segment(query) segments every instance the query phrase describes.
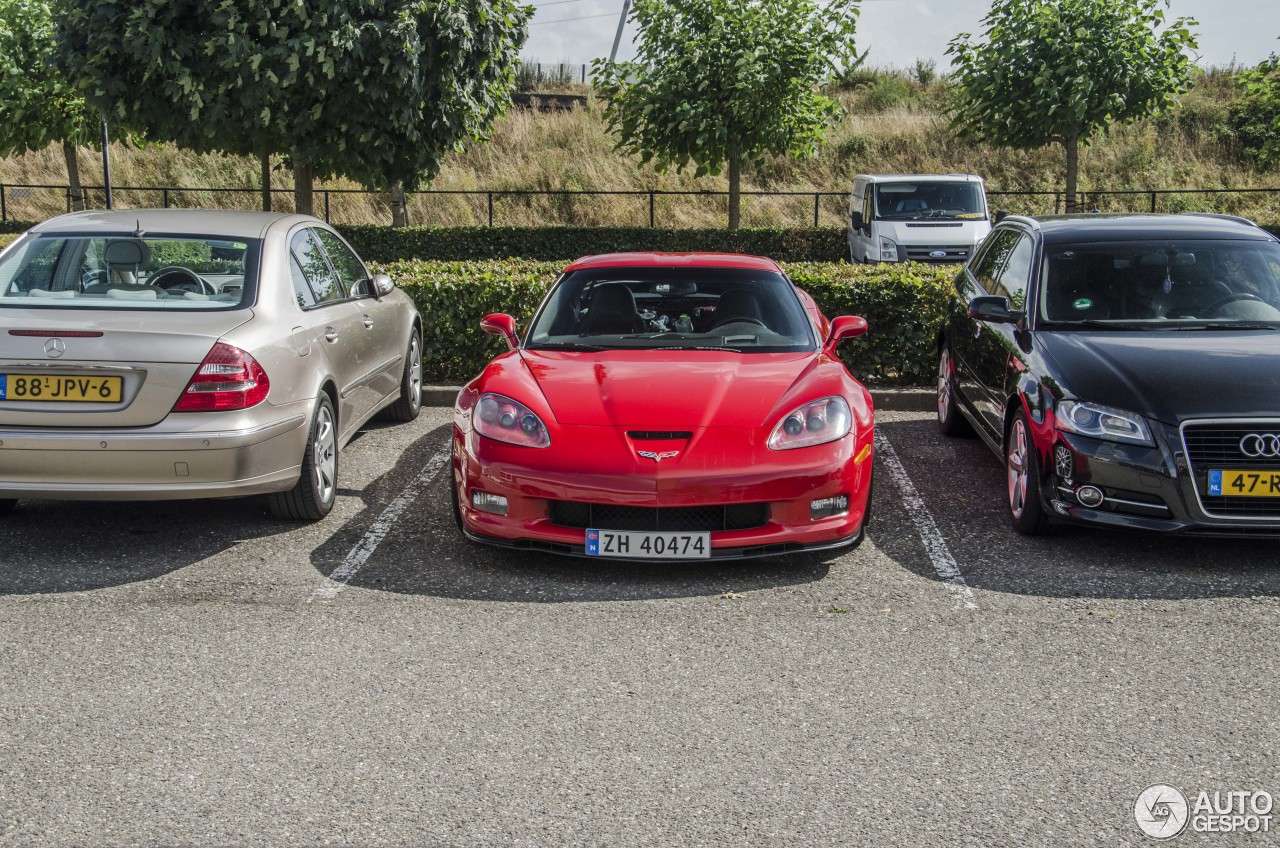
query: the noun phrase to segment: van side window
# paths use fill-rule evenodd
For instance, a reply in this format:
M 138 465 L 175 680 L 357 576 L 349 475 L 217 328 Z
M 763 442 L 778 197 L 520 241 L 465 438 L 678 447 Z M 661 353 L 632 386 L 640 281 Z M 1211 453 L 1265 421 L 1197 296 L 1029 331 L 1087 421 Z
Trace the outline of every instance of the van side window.
M 872 185 L 868 184 L 865 188 L 863 199 L 863 220 L 866 227 L 870 228 L 870 222 L 874 220 L 874 208 L 873 199 L 874 193 Z

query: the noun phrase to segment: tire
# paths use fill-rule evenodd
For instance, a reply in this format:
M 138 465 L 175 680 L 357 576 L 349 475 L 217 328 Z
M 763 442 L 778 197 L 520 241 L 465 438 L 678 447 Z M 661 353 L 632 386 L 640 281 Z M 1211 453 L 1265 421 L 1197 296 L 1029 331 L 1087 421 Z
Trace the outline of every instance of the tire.
M 865 541 L 868 529 L 871 524 L 873 496 L 874 497 L 875 482 L 874 467 L 872 465 L 870 480 L 868 484 L 868 495 L 866 508 L 863 516 L 858 539 L 850 546 L 850 550 L 858 548 Z
M 302 461 L 301 475 L 296 485 L 289 491 L 267 495 L 268 509 L 276 519 L 291 521 L 317 521 L 324 518 L 331 510 L 336 500 L 338 464 L 337 420 L 332 403 L 327 395 L 322 394 L 315 407 L 310 432 Z
M 974 431 L 959 409 L 954 383 L 955 368 L 949 347 L 944 341 L 940 351 L 937 379 L 938 391 L 937 416 L 939 429 L 944 436 L 955 437 L 972 435 Z
M 7 515 L 15 509 L 17 503 L 17 499 L 0 499 L 0 516 Z
M 1061 531 L 1061 526 L 1053 523 L 1042 504 L 1039 460 L 1032 434 L 1024 411 L 1019 410 L 1012 420 L 1006 441 L 1005 460 L 1007 484 L 1007 502 L 1013 527 L 1020 534 L 1031 536 L 1054 535 Z
M 450 477 L 450 481 L 452 512 L 455 523 L 459 531 L 465 535 L 465 528 L 460 508 L 457 483 L 454 479 L 451 470 Z
M 420 333 L 414 328 L 407 351 L 405 368 L 402 377 L 399 397 L 394 403 L 384 409 L 382 415 L 385 419 L 398 422 L 410 422 L 418 418 L 422 405 L 422 376 L 423 372 Z

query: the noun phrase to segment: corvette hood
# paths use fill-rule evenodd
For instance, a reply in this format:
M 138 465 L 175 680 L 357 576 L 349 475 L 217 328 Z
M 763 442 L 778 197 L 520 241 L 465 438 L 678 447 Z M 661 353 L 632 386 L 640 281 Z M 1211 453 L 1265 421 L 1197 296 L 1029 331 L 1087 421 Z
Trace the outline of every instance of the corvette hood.
M 1216 416 L 1247 417 L 1276 415 L 1280 390 L 1280 332 L 1269 330 L 1243 331 L 1188 331 L 1156 332 L 1045 333 L 1039 338 L 1068 392 L 1080 399 L 1137 412 L 1174 425 L 1184 419 Z
M 648 350 L 577 353 L 525 351 L 521 355 L 560 424 L 693 430 L 702 427 L 760 427 L 790 387 L 814 365 L 816 354 L 742 354 L 730 352 L 668 352 Z

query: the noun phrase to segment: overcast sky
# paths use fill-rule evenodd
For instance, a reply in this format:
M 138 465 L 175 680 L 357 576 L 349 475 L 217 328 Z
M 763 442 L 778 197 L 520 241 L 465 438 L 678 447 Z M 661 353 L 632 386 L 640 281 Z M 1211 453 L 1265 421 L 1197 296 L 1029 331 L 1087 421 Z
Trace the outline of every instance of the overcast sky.
M 990 0 L 864 0 L 858 26 L 858 48 L 871 50 L 867 63 L 878 66 L 912 67 L 916 58 L 935 59 L 941 69 L 946 64 L 945 50 L 948 40 L 957 32 L 981 33 L 981 19 L 990 7 Z M 1198 20 L 1200 64 L 1223 65 L 1228 63 L 1255 64 L 1280 48 L 1280 0 L 1172 0 L 1169 17 L 1188 16 Z M 530 0 L 537 7 L 524 57 L 546 63 L 583 63 L 609 54 L 622 6 L 622 0 Z M 634 27 L 628 24 L 619 57 L 631 58 Z

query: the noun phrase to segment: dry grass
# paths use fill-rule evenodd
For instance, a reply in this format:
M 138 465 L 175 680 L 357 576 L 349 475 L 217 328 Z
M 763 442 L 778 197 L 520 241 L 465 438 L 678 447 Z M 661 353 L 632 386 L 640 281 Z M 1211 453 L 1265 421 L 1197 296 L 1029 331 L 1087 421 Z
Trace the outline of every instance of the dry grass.
M 806 162 L 780 158 L 748 175 L 748 190 L 845 193 L 855 174 L 863 172 L 970 172 L 985 175 L 990 191 L 1051 191 L 1060 187 L 1064 154 L 1056 147 L 1014 152 L 954 139 L 939 109 L 942 88 L 874 72 L 864 77 L 861 88 L 838 92 L 849 112 L 818 156 Z M 661 174 L 614 150 L 614 139 L 606 134 L 598 103 L 587 108 L 550 114 L 516 109 L 497 124 L 492 141 L 449 156 L 432 189 L 456 191 L 724 191 L 724 178 L 695 179 L 690 172 Z M 1083 189 L 1243 188 L 1276 187 L 1276 177 L 1257 172 L 1219 129 L 1235 90 L 1230 68 L 1210 71 L 1169 116 L 1116 129 L 1083 152 L 1081 183 Z M 136 149 L 112 148 L 112 170 L 115 185 L 184 186 L 256 189 L 259 169 L 255 160 L 191 153 L 168 146 L 152 145 Z M 495 195 L 493 216 L 497 224 L 648 225 L 649 197 L 531 197 Z M 488 197 L 481 195 L 417 195 L 410 201 L 411 222 L 423 224 L 454 225 L 484 224 L 489 220 Z M 1280 192 L 1263 195 L 1177 195 L 1159 198 L 1160 210 L 1209 209 L 1247 214 L 1268 221 L 1280 221 Z M 722 197 L 657 197 L 654 212 L 658 226 L 720 226 L 728 206 Z M 66 184 L 65 168 L 58 148 L 0 161 L 0 183 Z M 745 199 L 746 226 L 812 224 L 814 197 Z M 329 217 L 342 223 L 390 223 L 390 209 L 383 195 L 330 194 Z M 8 216 L 33 219 L 62 212 L 66 200 L 57 190 L 33 190 L 25 198 L 8 190 Z M 256 208 L 257 195 L 246 190 L 243 194 L 171 192 L 172 204 Z M 1024 212 L 1051 212 L 1052 199 L 997 197 L 992 205 Z M 278 166 L 273 176 L 278 209 L 292 208 L 291 175 Z M 835 197 L 821 200 L 821 224 L 838 226 L 844 222 L 845 200 Z M 84 181 L 93 184 L 102 182 L 98 154 L 85 150 L 79 158 Z M 160 192 L 117 192 L 118 205 L 161 205 Z M 1103 208 L 1148 208 L 1149 197 L 1101 199 Z M 341 179 L 327 186 L 336 189 L 359 188 Z

